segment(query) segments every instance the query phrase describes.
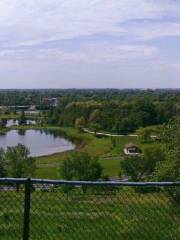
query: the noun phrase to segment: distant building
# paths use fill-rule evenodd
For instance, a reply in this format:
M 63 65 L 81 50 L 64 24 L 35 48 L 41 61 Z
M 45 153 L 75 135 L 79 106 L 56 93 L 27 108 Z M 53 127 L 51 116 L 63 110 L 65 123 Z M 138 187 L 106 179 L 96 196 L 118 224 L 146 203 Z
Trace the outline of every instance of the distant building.
M 128 143 L 130 144 L 126 144 L 124 150 L 125 155 L 132 156 L 136 156 L 141 154 L 141 149 L 136 145 L 132 143 Z
M 34 105 L 30 105 L 28 110 L 31 111 L 36 111 L 36 106 Z
M 46 97 L 42 99 L 42 103 L 46 105 L 53 106 L 55 106 L 55 108 L 58 104 L 58 98 L 54 97 L 53 98 L 49 97 Z

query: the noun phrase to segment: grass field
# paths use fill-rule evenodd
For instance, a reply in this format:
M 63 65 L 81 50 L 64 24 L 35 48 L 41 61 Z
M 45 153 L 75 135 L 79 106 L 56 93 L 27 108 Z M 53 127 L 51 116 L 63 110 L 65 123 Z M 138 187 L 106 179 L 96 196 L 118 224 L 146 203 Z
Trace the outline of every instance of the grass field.
M 92 156 L 98 156 L 99 160 L 103 167 L 103 175 L 114 176 L 118 176 L 120 169 L 120 162 L 122 158 L 123 154 L 124 145 L 130 142 L 136 143 L 143 149 L 147 144 L 140 143 L 137 137 L 124 136 L 120 137 L 116 137 L 116 143 L 114 147 L 111 137 L 96 137 L 95 135 L 88 133 L 83 133 L 74 128 L 67 128 L 47 126 L 31 126 L 33 127 L 27 126 L 17 126 L 10 129 L 27 129 L 31 128 L 36 129 L 45 129 L 50 131 L 54 131 L 61 136 L 64 136 L 73 141 L 78 147 L 73 151 L 86 151 Z M 62 162 L 72 151 L 67 152 L 57 153 L 51 155 L 39 157 L 36 158 L 37 167 L 35 177 L 42 178 L 56 179 L 60 178 L 59 171 L 59 167 Z M 148 145 L 155 143 L 148 143 Z
M 19 119 L 20 114 L 19 116 L 19 114 L 15 114 L 11 113 L 12 114 L 0 114 L 0 119 L 16 119 L 14 120 Z
M 60 187 L 44 191 L 40 190 L 31 193 L 30 234 L 30 240 L 37 240 L 42 239 L 51 240 L 97 240 L 101 239 L 108 240 L 120 240 L 118 239 L 135 240 L 176 240 L 180 239 L 180 205 L 173 204 L 162 191 L 145 193 L 136 192 L 135 189 L 128 187 L 117 187 L 115 188 L 102 186 L 100 187 L 89 187 L 86 193 L 83 193 L 82 188 L 76 188 L 68 193 L 64 193 Z M 0 239 L 5 240 L 14 240 L 21 239 L 23 212 L 23 191 L 18 193 L 13 191 L 4 192 L 0 191 Z
M 121 138 L 118 142 L 117 146 L 113 148 L 112 142 L 110 137 L 104 137 L 98 138 L 88 133 L 79 133 L 76 129 L 64 128 L 59 131 L 64 131 L 69 138 L 74 140 L 78 139 L 82 143 L 83 147 L 81 145 L 74 151 L 86 151 L 92 156 L 98 156 L 99 160 L 102 165 L 104 170 L 103 174 L 111 176 L 117 176 L 119 172 L 120 168 L 120 160 L 122 156 L 124 145 L 125 144 L 131 141 L 135 142 L 138 140 L 131 137 L 126 136 Z M 41 178 L 52 178 L 56 179 L 60 177 L 58 172 L 60 163 L 61 164 L 62 160 L 66 158 L 70 152 L 66 152 L 64 153 L 59 153 L 48 156 L 45 156 L 37 158 L 37 170 L 36 175 Z
M 18 120 L 20 117 L 20 113 L 16 113 L 16 114 L 11 113 L 9 114 L 0 114 L 0 119 L 5 119 L 14 120 Z M 35 120 L 40 118 L 38 115 L 26 114 L 26 118 L 29 120 Z
M 79 133 L 76 129 L 72 128 L 50 128 L 65 134 L 69 138 L 78 143 L 78 148 L 74 151 L 86 151 L 92 156 L 98 156 L 99 160 L 103 167 L 103 174 L 110 176 L 118 176 L 120 169 L 120 162 L 122 158 L 123 154 L 124 145 L 130 142 L 137 143 L 142 148 L 148 144 L 141 144 L 137 137 L 133 137 L 125 136 L 116 138 L 116 144 L 114 147 L 112 143 L 111 137 L 97 137 L 91 134 L 87 133 Z M 55 179 L 59 178 L 59 167 L 63 159 L 67 157 L 70 152 L 63 153 L 58 153 L 48 156 L 40 157 L 36 159 L 37 163 L 37 167 L 36 176 L 40 178 L 51 178 Z

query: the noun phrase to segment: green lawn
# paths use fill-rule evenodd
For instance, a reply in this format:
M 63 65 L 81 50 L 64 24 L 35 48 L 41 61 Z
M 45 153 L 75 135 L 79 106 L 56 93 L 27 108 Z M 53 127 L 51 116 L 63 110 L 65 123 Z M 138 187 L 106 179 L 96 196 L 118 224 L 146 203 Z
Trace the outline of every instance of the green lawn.
M 16 126 L 9 129 L 27 129 L 31 128 L 36 129 L 44 129 L 54 131 L 60 135 L 64 136 L 76 143 L 77 147 L 75 151 L 86 151 L 92 156 L 98 156 L 99 160 L 103 167 L 103 174 L 110 176 L 118 176 L 120 169 L 120 162 L 122 158 L 123 154 L 124 145 L 131 142 L 138 144 L 142 149 L 146 146 L 152 144 L 157 144 L 153 143 L 144 144 L 140 143 L 137 137 L 121 136 L 123 137 L 113 137 L 117 140 L 115 146 L 113 146 L 111 137 L 97 137 L 92 134 L 79 132 L 76 128 L 67 128 L 47 126 Z M 60 178 L 59 171 L 59 167 L 62 162 L 71 152 L 58 153 L 51 155 L 36 158 L 37 166 L 35 177 L 42 178 L 56 179 Z
M 86 151 L 92 156 L 104 157 L 108 154 L 114 151 L 113 147 L 112 146 L 111 139 L 106 137 L 101 138 L 97 138 L 93 135 L 86 133 L 79 133 L 76 129 L 70 128 L 63 128 L 59 129 L 58 127 L 57 131 L 64 132 L 69 138 L 74 140 L 76 142 L 78 139 L 79 147 L 74 151 Z M 66 152 L 64 153 L 59 153 L 48 156 L 46 156 L 40 157 L 36 159 L 37 163 L 37 167 L 36 176 L 40 178 L 52 178 L 56 179 L 60 177 L 58 173 L 59 165 L 61 164 L 62 160 L 66 158 L 70 152 Z M 108 168 L 107 168 L 110 162 L 109 159 L 102 159 L 102 164 L 104 168 L 104 171 L 107 175 Z M 108 174 L 115 173 L 110 168 Z M 118 159 L 114 161 L 117 167 L 119 160 Z
M 19 119 L 20 114 L 19 116 L 19 114 L 15 114 L 11 113 L 12 114 L 0 114 L 0 119 L 16 119 L 14 120 Z
M 11 113 L 9 114 L 0 114 L 0 119 L 9 119 L 18 120 L 20 116 L 20 113 L 15 114 Z M 40 118 L 38 115 L 26 114 L 26 118 L 30 120 L 35 120 Z
M 116 137 L 116 145 L 117 146 L 113 147 L 111 137 L 95 137 L 94 135 L 87 133 L 82 133 L 73 128 L 63 128 L 51 127 L 47 129 L 59 131 L 60 135 L 62 133 L 74 141 L 78 143 L 78 148 L 74 151 L 86 151 L 92 156 L 98 156 L 99 160 L 103 167 L 103 174 L 110 176 L 118 176 L 120 169 L 120 160 L 122 159 L 123 153 L 124 145 L 130 142 L 137 143 L 142 149 L 148 144 L 141 144 L 137 137 L 132 137 L 126 136 L 120 137 Z M 48 156 L 40 157 L 36 159 L 37 163 L 37 167 L 36 176 L 40 178 L 51 178 L 55 179 L 60 178 L 58 171 L 60 165 L 63 159 L 67 157 L 70 152 L 66 152 L 64 153 L 59 153 Z M 150 143 L 153 144 L 155 143 Z
M 92 156 L 99 156 L 99 157 L 107 154 L 112 151 L 112 147 L 111 140 L 107 138 L 96 138 L 95 136 L 85 133 L 80 133 L 74 129 L 61 129 L 61 131 L 65 131 L 67 136 L 71 139 L 73 138 L 75 142 L 78 140 L 79 145 L 75 151 L 86 151 Z M 55 179 L 60 177 L 58 173 L 59 165 L 61 164 L 62 160 L 66 158 L 71 152 L 67 152 L 63 153 L 59 153 L 48 156 L 46 156 L 40 157 L 36 159 L 37 163 L 37 167 L 36 176 L 40 177 L 41 178 L 53 178 Z

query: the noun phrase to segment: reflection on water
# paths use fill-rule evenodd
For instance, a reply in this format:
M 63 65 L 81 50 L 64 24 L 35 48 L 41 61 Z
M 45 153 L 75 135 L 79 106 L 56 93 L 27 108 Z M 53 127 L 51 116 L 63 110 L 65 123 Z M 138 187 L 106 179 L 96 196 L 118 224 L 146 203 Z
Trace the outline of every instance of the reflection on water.
M 18 120 L 16 120 L 10 119 L 12 120 L 7 120 L 6 128 L 7 127 L 15 126 L 19 125 Z M 26 123 L 28 125 L 32 125 L 36 124 L 36 121 L 34 120 L 27 120 Z
M 76 146 L 71 142 L 63 137 L 59 136 L 53 132 L 36 130 L 11 130 L 4 135 L 0 135 L 0 148 L 4 148 L 5 149 L 9 146 L 15 146 L 19 143 L 20 143 L 26 146 L 30 149 L 31 155 L 32 156 L 40 156 L 52 154 L 58 152 L 62 152 L 70 150 L 73 150 Z

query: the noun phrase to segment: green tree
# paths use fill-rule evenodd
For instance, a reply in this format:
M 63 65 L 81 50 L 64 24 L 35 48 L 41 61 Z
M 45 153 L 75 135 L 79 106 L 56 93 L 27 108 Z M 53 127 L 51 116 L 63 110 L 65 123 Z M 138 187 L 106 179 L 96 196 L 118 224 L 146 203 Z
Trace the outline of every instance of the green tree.
M 82 131 L 82 129 L 85 125 L 85 120 L 83 116 L 81 117 L 76 119 L 75 124 L 75 128 L 76 128 L 80 131 Z
M 96 136 L 96 132 L 100 129 L 100 127 L 101 113 L 99 109 L 95 109 L 91 114 L 89 118 L 89 124 L 92 130 L 94 130 Z
M 129 180 L 133 181 L 137 181 L 141 179 L 142 178 L 144 173 L 144 169 L 143 164 L 144 164 L 142 156 L 134 156 L 132 157 L 124 157 L 124 158 L 121 162 L 121 174 L 123 174 L 129 177 Z
M 151 178 L 153 177 L 154 173 L 155 170 L 158 165 L 165 160 L 166 156 L 164 147 L 161 145 L 151 145 L 153 146 L 148 146 L 144 148 L 143 153 L 143 157 L 144 165 L 143 163 L 144 169 L 144 175 Z
M 34 173 L 35 169 L 35 162 L 34 158 L 30 157 L 29 154 L 30 154 L 29 149 L 25 146 L 21 144 L 16 145 L 18 146 L 12 147 L 8 147 L 6 152 L 5 155 L 5 168 L 7 172 L 8 176 L 16 178 L 28 177 L 32 177 Z
M 7 123 L 7 119 L 1 119 L 0 122 L 0 128 L 2 128 L 6 127 Z
M 98 159 L 97 158 L 93 158 L 86 152 L 80 152 L 78 153 L 74 153 L 67 157 L 67 159 L 63 161 L 63 163 L 60 168 L 60 173 L 62 177 L 69 180 L 73 179 L 76 180 L 96 180 L 100 178 L 102 173 L 102 167 L 98 161 Z
M 173 119 L 169 121 L 169 122 L 165 127 L 162 136 L 162 140 L 165 146 L 165 151 L 166 157 L 158 166 L 156 172 L 156 178 L 160 181 L 179 181 L 180 179 L 180 128 L 180 117 L 177 117 Z M 180 203 L 180 190 L 176 188 L 176 193 L 175 191 L 171 192 L 170 188 L 169 190 L 167 191 L 174 201 Z
M 67 180 L 77 180 L 94 181 L 100 179 L 102 172 L 102 167 L 98 161 L 98 159 L 97 158 L 93 158 L 86 152 L 80 152 L 78 153 L 74 153 L 67 157 L 67 159 L 65 159 L 60 167 L 60 176 Z M 82 187 L 84 193 L 86 190 L 86 186 Z
M 124 158 L 121 163 L 122 172 L 126 175 L 130 177 L 130 180 L 134 181 L 138 181 L 144 179 L 152 179 L 154 172 L 157 166 L 160 162 L 164 161 L 165 157 L 165 155 L 163 147 L 159 145 L 152 145 L 154 146 L 149 146 L 144 149 L 143 154 L 144 155 L 130 157 L 130 156 Z
M 140 128 L 137 132 L 139 138 L 141 142 L 148 142 L 152 140 L 151 138 L 152 130 L 151 129 L 147 127 L 148 128 Z
M 91 113 L 91 114 L 89 118 L 89 121 L 92 123 L 97 123 L 99 121 L 100 117 L 100 110 L 96 109 Z
M 19 119 L 19 125 L 26 125 L 26 119 L 27 121 L 24 111 L 22 111 Z
M 71 155 L 69 158 L 69 155 L 66 159 L 66 160 L 63 161 L 60 167 L 60 174 L 61 178 L 65 179 L 66 180 L 71 180 L 73 179 L 74 171 L 73 167 L 72 167 L 74 163 L 73 157 Z
M 96 137 L 97 133 L 100 129 L 100 125 L 97 123 L 94 123 L 90 124 L 91 129 L 95 132 L 94 133 Z

